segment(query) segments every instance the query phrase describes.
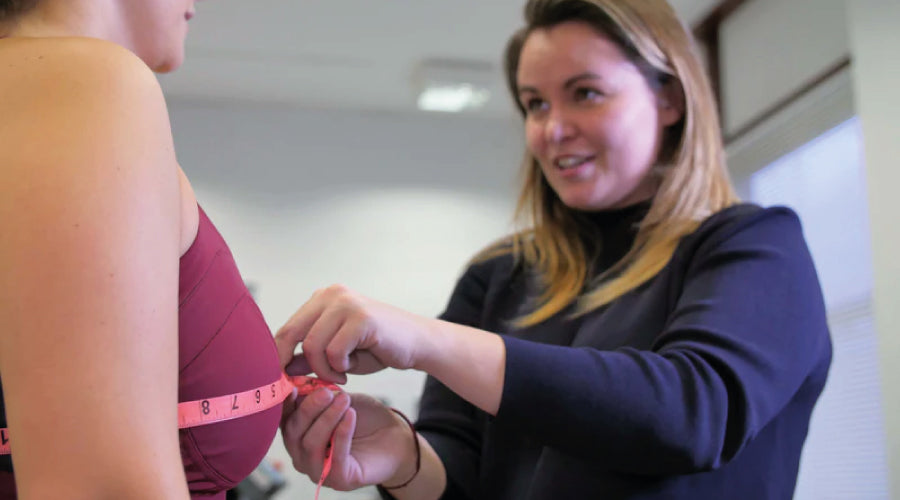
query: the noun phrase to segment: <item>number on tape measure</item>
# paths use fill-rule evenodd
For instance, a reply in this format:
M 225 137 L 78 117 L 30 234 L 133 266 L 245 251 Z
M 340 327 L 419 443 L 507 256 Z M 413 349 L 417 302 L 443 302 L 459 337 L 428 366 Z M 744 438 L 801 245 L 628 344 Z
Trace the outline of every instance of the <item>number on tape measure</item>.
M 281 377 L 275 384 L 267 384 L 270 389 L 270 397 L 263 397 L 265 386 L 238 393 L 195 401 L 178 403 L 178 421 L 180 429 L 205 425 L 229 420 L 263 411 L 282 403 L 296 388 L 298 395 L 307 395 L 322 387 L 341 392 L 337 386 L 312 377 L 300 376 L 290 377 L 283 373 Z M 331 469 L 334 436 L 332 436 L 327 450 L 322 473 L 316 488 L 315 496 L 317 500 L 321 488 Z M 9 433 L 7 428 L 0 428 L 0 455 L 10 455 Z
M 340 391 L 338 387 L 315 378 L 303 376 L 290 377 L 285 374 L 275 383 L 243 392 L 179 404 L 179 428 L 194 427 L 241 417 L 260 412 L 282 403 L 295 389 L 302 395 L 308 394 L 321 387 L 325 387 L 334 391 Z M 267 386 L 270 391 L 264 391 Z
M 282 403 L 296 388 L 299 395 L 307 395 L 321 387 L 327 388 L 333 391 L 341 391 L 337 386 L 312 377 L 300 376 L 288 376 L 283 374 L 276 383 L 266 385 L 243 392 L 199 400 L 178 403 L 178 427 L 181 429 L 200 426 L 247 416 L 264 411 Z M 0 455 L 10 455 L 10 436 L 7 428 L 0 428 Z M 270 390 L 264 391 L 267 386 Z

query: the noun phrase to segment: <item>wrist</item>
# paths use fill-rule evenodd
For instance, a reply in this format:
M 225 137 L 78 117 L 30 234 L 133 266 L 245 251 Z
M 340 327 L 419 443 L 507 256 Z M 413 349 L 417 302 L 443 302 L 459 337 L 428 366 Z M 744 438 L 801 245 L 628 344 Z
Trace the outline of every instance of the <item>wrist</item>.
M 440 327 L 440 321 L 429 318 L 424 318 L 420 330 L 423 334 L 419 336 L 420 341 L 417 347 L 413 362 L 413 369 L 424 373 L 431 374 L 442 351 L 448 348 L 446 345 L 446 340 Z
M 412 423 L 403 413 L 391 407 L 391 410 L 403 429 L 404 449 L 400 463 L 391 478 L 381 484 L 382 487 L 387 490 L 396 490 L 407 486 L 415 479 L 419 472 L 421 465 L 421 450 L 419 441 L 419 437 Z

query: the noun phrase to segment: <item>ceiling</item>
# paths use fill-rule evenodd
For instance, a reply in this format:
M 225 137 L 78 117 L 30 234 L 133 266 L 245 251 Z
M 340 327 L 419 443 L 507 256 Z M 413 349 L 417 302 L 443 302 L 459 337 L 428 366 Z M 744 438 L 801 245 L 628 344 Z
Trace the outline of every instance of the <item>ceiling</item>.
M 480 114 L 507 114 L 511 108 L 503 86 L 499 63 L 506 38 L 521 25 L 523 0 L 269 0 L 211 0 L 197 3 L 197 15 L 191 21 L 186 64 L 173 74 L 159 76 L 167 96 L 177 99 L 262 102 L 280 106 L 375 111 L 416 112 L 413 74 L 421 61 L 434 58 L 469 61 L 491 65 L 490 73 L 492 97 Z M 716 0 L 669 0 L 689 25 L 698 22 L 720 1 Z

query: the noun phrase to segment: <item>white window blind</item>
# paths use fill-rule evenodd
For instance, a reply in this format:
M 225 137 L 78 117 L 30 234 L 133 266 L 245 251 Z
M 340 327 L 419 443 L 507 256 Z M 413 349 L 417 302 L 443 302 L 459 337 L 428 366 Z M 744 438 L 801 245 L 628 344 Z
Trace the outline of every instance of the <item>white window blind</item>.
M 824 292 L 834 347 L 834 357 L 827 384 L 814 412 L 802 459 L 795 500 L 876 500 L 888 498 L 888 478 L 878 365 L 877 341 L 871 304 L 872 268 L 860 125 L 855 117 L 841 124 L 750 175 L 748 183 L 750 198 L 761 205 L 787 205 L 799 213 Z

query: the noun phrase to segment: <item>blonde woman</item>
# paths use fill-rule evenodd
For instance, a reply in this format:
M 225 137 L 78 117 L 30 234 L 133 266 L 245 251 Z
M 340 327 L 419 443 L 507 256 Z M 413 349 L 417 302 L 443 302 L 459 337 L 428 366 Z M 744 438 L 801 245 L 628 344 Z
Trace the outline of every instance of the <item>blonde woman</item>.
M 505 59 L 509 87 L 523 117 L 526 143 L 525 180 L 518 209 L 526 227 L 476 257 L 457 285 L 440 320 L 421 318 L 334 285 L 315 294 L 276 335 L 283 363 L 290 361 L 299 342 L 305 356 L 294 361 L 333 381 L 386 367 L 421 370 L 429 374 L 414 432 L 398 417 L 364 396 L 355 396 L 351 406 L 323 391 L 303 400 L 282 428 L 297 468 L 317 479 L 326 447 L 334 433 L 334 466 L 328 484 L 340 490 L 378 483 L 385 498 L 500 500 L 603 499 L 791 499 L 811 412 L 826 380 L 832 354 L 821 291 L 797 216 L 787 208 L 763 208 L 738 202 L 727 175 L 714 100 L 690 36 L 664 0 L 530 0 L 525 8 L 526 26 L 511 38 Z

